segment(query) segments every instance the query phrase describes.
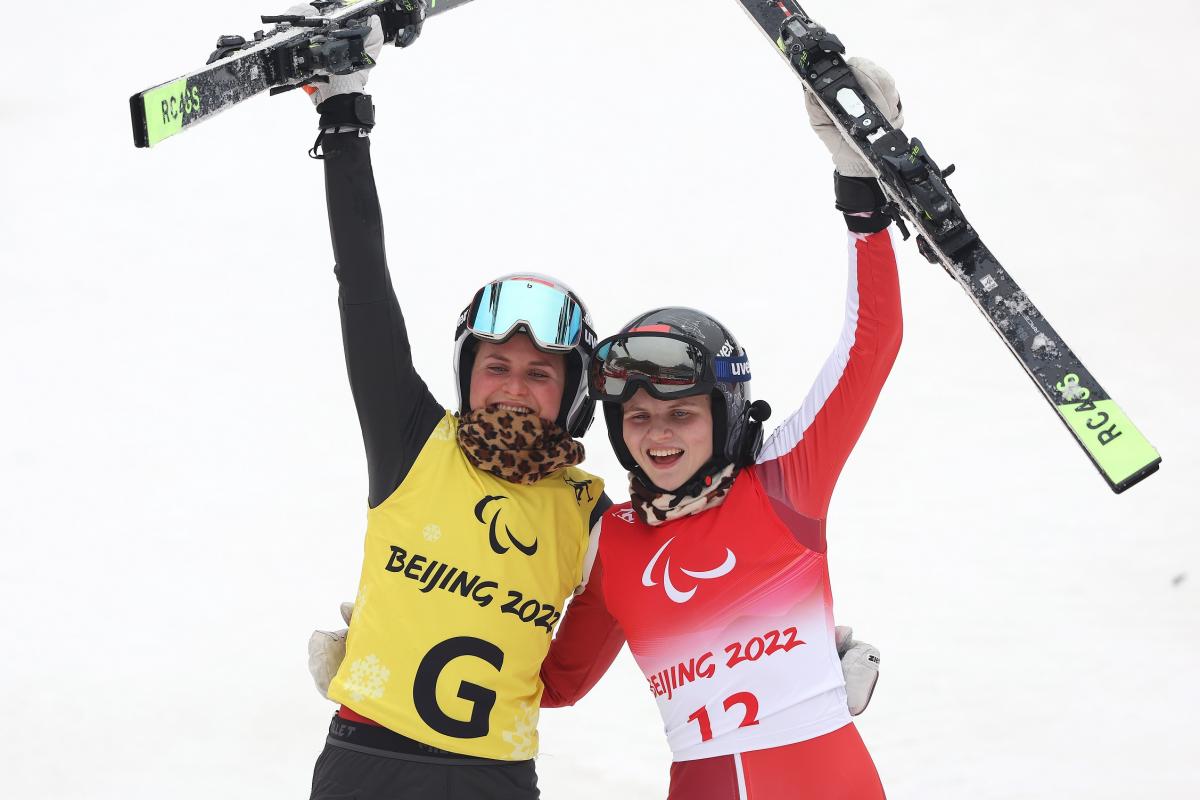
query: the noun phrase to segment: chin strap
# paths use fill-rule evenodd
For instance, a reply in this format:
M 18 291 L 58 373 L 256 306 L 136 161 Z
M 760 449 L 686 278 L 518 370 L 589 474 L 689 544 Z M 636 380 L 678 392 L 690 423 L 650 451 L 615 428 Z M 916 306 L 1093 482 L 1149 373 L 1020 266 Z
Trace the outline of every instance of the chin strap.
M 723 473 L 731 470 L 731 475 L 735 477 L 742 467 L 724 460 L 712 459 L 702 467 L 686 482 L 673 492 L 665 492 L 643 477 L 641 479 L 647 487 L 664 495 L 671 495 L 682 498 L 689 497 L 699 497 L 711 491 L 713 486 L 719 482 Z

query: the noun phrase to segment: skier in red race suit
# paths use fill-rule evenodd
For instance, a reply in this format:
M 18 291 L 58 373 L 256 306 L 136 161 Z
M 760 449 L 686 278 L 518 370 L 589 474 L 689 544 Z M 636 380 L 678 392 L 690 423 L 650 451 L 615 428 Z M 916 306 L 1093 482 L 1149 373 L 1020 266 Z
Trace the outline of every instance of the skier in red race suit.
M 670 800 L 872 800 L 885 796 L 877 771 L 851 719 L 836 641 L 826 550 L 826 514 L 836 479 L 866 423 L 901 344 L 902 322 L 897 270 L 882 192 L 861 157 L 846 145 L 820 106 L 808 98 L 813 125 L 834 154 L 838 207 L 845 213 L 849 232 L 849 285 L 843 329 L 836 346 L 799 408 L 762 445 L 762 425 L 770 406 L 749 399 L 750 367 L 746 352 L 724 326 L 700 311 L 669 307 L 642 314 L 597 347 L 590 370 L 590 392 L 603 405 L 611 443 L 630 476 L 631 501 L 610 509 L 592 531 L 583 591 L 576 597 L 542 668 L 545 706 L 571 703 L 598 679 L 596 653 L 625 637 L 658 703 L 673 756 Z M 868 61 L 854 64 L 859 81 L 896 126 L 901 125 L 899 100 L 890 76 Z

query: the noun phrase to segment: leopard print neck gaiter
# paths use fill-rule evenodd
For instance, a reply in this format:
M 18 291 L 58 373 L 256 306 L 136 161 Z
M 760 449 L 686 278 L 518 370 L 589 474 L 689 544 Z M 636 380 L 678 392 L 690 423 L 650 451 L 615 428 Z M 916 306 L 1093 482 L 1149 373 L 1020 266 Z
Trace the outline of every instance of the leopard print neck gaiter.
M 584 458 L 584 445 L 573 439 L 557 424 L 542 419 L 532 412 L 524 414 L 503 410 L 495 405 L 459 415 L 457 442 L 469 461 L 476 467 L 511 483 L 531 484 L 560 469 L 581 463 Z

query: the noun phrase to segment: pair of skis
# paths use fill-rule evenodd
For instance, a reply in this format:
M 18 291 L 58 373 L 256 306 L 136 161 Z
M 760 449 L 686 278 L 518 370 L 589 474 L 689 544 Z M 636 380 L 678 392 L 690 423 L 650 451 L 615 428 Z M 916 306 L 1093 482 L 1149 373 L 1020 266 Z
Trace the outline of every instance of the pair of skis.
M 470 0 L 312 0 L 319 15 L 282 15 L 261 17 L 264 24 L 273 24 L 271 31 L 259 30 L 248 40 L 240 36 L 221 36 L 207 66 L 176 79 L 131 96 L 130 104 L 134 140 L 136 147 L 152 147 L 264 91 L 272 94 L 327 79 L 326 74 L 344 74 L 375 66 L 364 48 L 371 17 L 380 17 L 386 42 L 407 47 L 419 34 L 425 19 L 463 5 Z
M 954 168 L 939 168 L 920 141 L 891 126 L 858 83 L 847 64 L 841 40 L 813 21 L 795 0 L 737 0 L 829 114 L 846 139 L 865 157 L 877 174 L 905 240 L 910 236 L 905 220 L 916 229 L 918 249 L 930 262 L 941 265 L 967 292 L 1114 491 L 1119 493 L 1157 471 L 1161 460 L 1157 452 L 1109 396 L 980 239 L 945 180 Z M 463 5 L 470 0 L 317 0 L 318 17 L 263 17 L 276 25 L 269 33 L 259 31 L 250 42 L 238 37 L 222 37 L 207 67 L 131 97 L 135 144 L 150 147 L 258 93 L 276 92 L 322 79 L 322 74 L 350 72 L 374 65 L 362 46 L 370 16 L 381 17 L 386 40 L 404 46 L 418 35 L 425 18 Z

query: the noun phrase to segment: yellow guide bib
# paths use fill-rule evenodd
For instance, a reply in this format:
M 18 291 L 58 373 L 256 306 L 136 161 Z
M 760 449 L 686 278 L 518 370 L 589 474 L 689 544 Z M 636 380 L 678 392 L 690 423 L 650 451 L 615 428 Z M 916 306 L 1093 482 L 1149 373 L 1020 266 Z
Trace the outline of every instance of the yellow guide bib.
M 577 468 L 562 469 L 529 486 L 510 483 L 474 467 L 457 446 L 457 419 L 448 412 L 429 438 L 404 481 L 388 499 L 369 512 L 360 587 L 348 636 L 346 656 L 329 689 L 329 697 L 401 735 L 456 753 L 502 760 L 525 760 L 536 755 L 539 706 L 543 688 L 539 672 L 565 601 L 581 581 L 591 513 L 604 487 L 601 480 Z

